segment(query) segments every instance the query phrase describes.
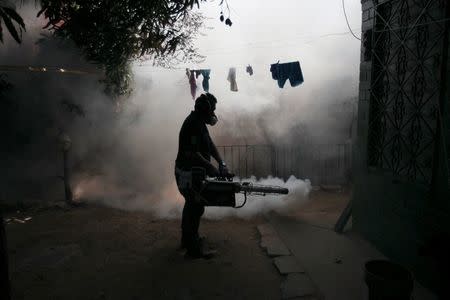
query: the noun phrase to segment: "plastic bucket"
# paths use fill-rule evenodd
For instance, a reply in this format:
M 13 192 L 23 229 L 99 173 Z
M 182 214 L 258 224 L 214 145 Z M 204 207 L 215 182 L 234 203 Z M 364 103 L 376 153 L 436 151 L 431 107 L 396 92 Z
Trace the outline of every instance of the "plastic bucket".
M 369 293 L 369 300 L 410 300 L 414 281 L 411 273 L 406 269 L 399 265 L 386 260 L 374 260 L 366 262 L 365 266 L 365 281 L 368 287 Z

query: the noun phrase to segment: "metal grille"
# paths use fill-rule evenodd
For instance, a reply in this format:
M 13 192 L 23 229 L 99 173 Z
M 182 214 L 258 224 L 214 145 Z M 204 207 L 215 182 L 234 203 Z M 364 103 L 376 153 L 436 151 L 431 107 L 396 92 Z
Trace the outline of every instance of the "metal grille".
M 222 156 L 227 163 L 231 171 L 241 178 L 253 176 L 260 178 L 271 176 L 287 179 L 292 175 L 301 179 L 310 179 L 313 185 L 326 184 L 347 184 L 351 179 L 351 144 L 339 144 L 327 145 L 305 145 L 301 147 L 276 147 L 269 145 L 239 145 L 219 146 L 217 147 Z
M 446 22 L 441 22 L 445 17 L 445 0 L 429 0 L 425 1 L 397 0 L 377 5 L 375 23 L 372 38 L 372 74 L 369 125 L 368 156 L 368 165 L 415 182 L 430 183 L 432 176 L 432 164 L 437 125 L 437 106 L 439 102 L 440 81 L 440 68 Z

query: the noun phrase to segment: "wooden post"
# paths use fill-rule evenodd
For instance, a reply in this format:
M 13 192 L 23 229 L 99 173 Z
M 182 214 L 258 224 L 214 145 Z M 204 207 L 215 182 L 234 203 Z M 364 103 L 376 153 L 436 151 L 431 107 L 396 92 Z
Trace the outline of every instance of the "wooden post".
M 248 154 L 249 150 L 248 152 L 248 146 L 246 142 L 246 150 L 245 165 L 245 177 L 248 178 Z
M 270 147 L 271 157 L 271 174 L 274 178 L 275 177 L 277 176 L 276 171 L 276 157 L 275 148 L 272 144 Z
M 0 227 L 1 225 L 0 232 L 0 299 L 10 300 L 11 298 L 10 282 L 9 278 L 8 257 L 8 250 L 7 246 L 5 226 L 4 223 L 3 216 L 0 212 Z
M 68 204 L 72 204 L 73 198 L 73 196 L 70 184 L 70 172 L 68 164 L 68 153 L 69 151 L 64 149 L 63 152 L 63 176 L 65 192 L 65 199 L 67 203 Z
M 60 148 L 63 154 L 63 174 L 62 178 L 64 183 L 65 197 L 65 199 L 66 203 L 70 205 L 73 204 L 73 196 L 70 184 L 70 178 L 69 161 L 68 163 L 69 157 L 69 151 L 71 147 L 72 143 L 71 139 L 70 138 L 67 134 L 62 131 L 61 131 L 58 137 L 59 148 Z

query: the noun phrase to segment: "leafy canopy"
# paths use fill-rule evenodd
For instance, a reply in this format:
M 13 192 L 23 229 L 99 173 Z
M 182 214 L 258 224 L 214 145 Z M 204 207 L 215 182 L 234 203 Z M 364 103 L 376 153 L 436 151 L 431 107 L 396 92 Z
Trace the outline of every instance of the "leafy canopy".
M 204 0 L 41 0 L 41 9 L 38 16 L 43 14 L 48 20 L 48 24 L 44 27 L 53 31 L 55 35 L 64 39 L 70 39 L 82 50 L 89 61 L 96 63 L 104 69 L 105 75 L 106 91 L 110 94 L 116 96 L 125 95 L 130 92 L 130 63 L 137 59 L 150 59 L 156 64 L 166 67 L 170 67 L 179 62 L 201 60 L 193 44 L 193 38 L 202 26 L 203 18 L 201 14 L 193 11 L 193 6 Z
M 21 43 L 22 34 L 22 30 L 25 30 L 25 26 L 24 22 L 22 18 L 16 11 L 15 6 L 11 2 L 2 0 L 0 3 L 0 42 L 4 43 L 3 42 L 3 25 L 5 26 L 11 35 L 17 43 Z

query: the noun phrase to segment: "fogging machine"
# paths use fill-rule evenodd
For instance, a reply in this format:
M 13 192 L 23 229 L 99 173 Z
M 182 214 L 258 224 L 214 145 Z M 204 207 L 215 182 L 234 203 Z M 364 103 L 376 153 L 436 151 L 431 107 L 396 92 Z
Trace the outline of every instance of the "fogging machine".
M 234 174 L 230 174 L 213 178 L 207 178 L 205 168 L 192 168 L 192 176 L 191 189 L 197 200 L 206 206 L 232 207 L 237 208 L 243 207 L 247 201 L 247 196 L 252 195 L 257 195 L 264 196 L 267 194 L 288 194 L 290 190 L 282 187 L 256 184 L 249 182 L 239 182 L 233 181 Z M 236 207 L 236 193 L 242 193 L 244 196 L 244 202 Z

